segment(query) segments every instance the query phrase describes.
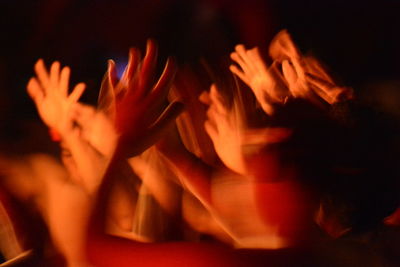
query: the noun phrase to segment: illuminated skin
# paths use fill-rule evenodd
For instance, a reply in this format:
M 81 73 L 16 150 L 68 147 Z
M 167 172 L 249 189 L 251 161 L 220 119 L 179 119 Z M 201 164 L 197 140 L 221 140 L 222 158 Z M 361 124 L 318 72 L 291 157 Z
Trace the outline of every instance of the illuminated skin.
M 84 85 L 79 85 L 68 95 L 69 68 L 65 68 L 60 72 L 58 62 L 54 63 L 48 73 L 41 59 L 34 68 L 38 78 L 32 78 L 28 84 L 28 92 L 34 101 L 41 117 L 44 122 L 59 133 L 64 145 L 71 153 L 74 170 L 69 178 L 71 186 L 65 187 L 64 203 L 80 203 L 81 210 L 77 207 L 72 216 L 72 212 L 61 208 L 50 214 L 49 229 L 61 229 L 64 224 L 74 222 L 66 231 L 52 231 L 56 246 L 65 257 L 69 266 L 86 266 L 86 261 L 83 246 L 88 215 L 109 162 L 117 145 L 117 138 L 119 134 L 118 158 L 125 155 L 136 155 L 148 147 L 163 131 L 165 127 L 169 125 L 181 110 L 181 105 L 173 102 L 166 110 L 163 105 L 175 72 L 173 62 L 169 60 L 158 82 L 153 84 L 156 51 L 153 43 L 149 42 L 144 62 L 137 61 L 133 68 L 128 68 L 129 73 L 126 77 L 129 81 L 127 90 L 116 106 L 115 123 L 118 133 L 117 135 L 111 122 L 105 115 L 91 107 L 76 103 L 84 89 Z M 98 140 L 108 140 L 110 142 L 105 145 Z M 69 216 L 79 217 L 80 219 L 69 220 Z M 69 200 L 70 196 L 75 201 Z M 71 242 L 72 237 L 75 241 Z
M 245 83 L 251 88 L 261 106 L 266 113 L 270 115 L 274 114 L 273 104 L 278 103 L 282 103 L 288 94 L 287 90 L 279 81 L 273 73 L 274 69 L 272 68 L 268 68 L 261 56 L 257 47 L 247 51 L 243 45 L 237 45 L 235 48 L 235 52 L 231 53 L 232 60 L 238 64 L 240 68 L 234 65 L 230 65 L 230 70 L 240 78 Z
M 200 97 L 201 101 L 209 106 L 207 113 L 208 120 L 205 123 L 204 127 L 213 142 L 216 151 L 219 157 L 228 168 L 240 174 L 245 174 L 246 172 L 242 155 L 243 154 L 241 150 L 243 142 L 242 138 L 243 134 L 242 135 L 244 125 L 240 125 L 241 121 L 235 111 L 229 111 L 222 102 L 222 98 L 217 90 L 216 85 L 211 85 L 210 93 L 204 92 Z
M 151 39 L 147 43 L 146 54 L 142 60 L 140 53 L 136 48 L 131 48 L 129 52 L 129 60 L 120 80 L 117 76 L 114 61 L 109 60 L 108 69 L 99 92 L 98 107 L 109 117 L 124 140 L 130 139 L 131 147 L 125 140 L 125 158 L 135 172 L 165 211 L 174 217 L 178 213 L 180 190 L 179 186 L 170 179 L 170 174 L 160 160 L 157 152 L 153 150 L 140 153 L 145 149 L 148 143 L 153 143 L 164 132 L 156 130 L 163 128 L 163 123 L 169 121 L 168 116 L 179 113 L 181 106 L 177 103 L 171 103 L 163 113 L 157 103 L 162 104 L 166 96 L 164 89 L 169 87 L 174 78 L 176 69 L 173 60 L 169 59 L 166 64 L 163 72 L 157 82 L 155 75 L 157 52 L 157 47 Z M 113 197 L 121 200 L 119 206 L 110 209 L 112 213 L 126 214 L 131 213 L 128 217 L 133 218 L 136 210 L 125 199 L 131 198 L 126 191 L 111 192 Z M 135 109 L 141 101 L 151 93 L 154 100 L 154 109 L 149 108 L 147 117 L 135 117 L 135 114 L 140 114 Z M 136 142 L 133 138 L 138 138 L 133 131 L 129 129 L 132 121 L 145 127 L 149 127 L 147 136 L 138 137 L 143 139 Z M 114 228 L 113 232 L 126 237 L 137 238 L 132 231 L 132 219 L 129 227 L 126 222 L 120 229 Z M 116 215 L 113 221 L 120 225 L 120 216 Z M 155 124 L 150 123 L 156 116 L 161 116 Z M 143 147 L 138 149 L 138 143 L 142 143 Z
M 276 248 L 290 246 L 298 237 L 301 227 L 295 230 L 291 229 L 296 224 L 303 224 L 300 218 L 306 218 L 307 196 L 301 193 L 301 188 L 291 179 L 297 174 L 287 166 L 282 165 L 279 161 L 279 156 L 262 148 L 285 141 L 291 136 L 291 129 L 270 127 L 258 129 L 249 129 L 245 127 L 243 119 L 239 119 L 238 111 L 227 109 L 217 89 L 213 84 L 209 93 L 203 93 L 201 97 L 204 103 L 208 103 L 209 107 L 205 127 L 212 140 L 217 153 L 221 160 L 228 168 L 242 175 L 236 178 L 230 174 L 221 172 L 214 176 L 211 190 L 216 211 L 226 225 L 227 229 L 239 246 L 258 246 L 266 248 Z M 253 223 L 248 222 L 246 227 L 232 228 L 235 223 L 242 221 L 242 225 L 247 224 L 241 218 L 237 218 L 227 213 L 230 205 L 236 207 L 242 205 L 250 212 L 246 213 Z M 245 147 L 251 145 L 255 151 L 245 151 Z M 263 238 L 256 239 L 257 234 Z M 257 202 L 251 202 L 254 197 Z M 276 203 L 279 198 L 279 208 Z M 229 190 L 233 194 L 226 194 Z M 257 230 L 257 222 L 259 222 L 259 227 Z M 269 197 L 259 197 L 268 195 Z
M 250 129 L 247 127 L 241 111 L 238 107 L 234 107 L 229 110 L 223 102 L 223 99 L 215 85 L 212 85 L 209 93 L 204 91 L 200 97 L 201 101 L 208 106 L 207 119 L 204 126 L 214 145 L 215 150 L 225 166 L 241 175 L 249 175 L 246 165 L 246 156 L 243 150 L 244 146 L 251 145 L 267 145 L 282 142 L 290 136 L 290 130 L 282 128 L 272 128 L 272 127 L 256 129 Z
M 39 212 L 48 228 L 51 239 L 54 245 L 57 249 L 67 260 L 69 266 L 85 266 L 84 245 L 82 237 L 86 235 L 85 225 L 86 225 L 91 205 L 87 194 L 80 185 L 77 185 L 71 181 L 69 174 L 65 169 L 57 160 L 50 156 L 42 154 L 36 154 L 25 157 L 1 159 L 2 168 L 5 172 L 3 175 L 2 185 L 15 197 L 21 201 L 28 207 Z
M 354 98 L 352 88 L 337 86 L 318 60 L 309 56 L 306 57 L 301 55 L 297 47 L 286 30 L 283 30 L 273 39 L 269 48 L 269 52 L 274 63 L 281 64 L 282 72 L 276 70 L 273 64 L 268 68 L 257 47 L 249 50 L 245 49 L 243 45 L 236 45 L 235 52 L 231 53 L 231 59 L 239 65 L 230 65 L 230 70 L 251 88 L 264 111 L 269 115 L 273 114 L 273 108 L 272 104 L 283 104 L 287 97 L 301 98 L 306 99 L 314 103 L 322 101 L 329 104 L 333 104 L 337 102 Z M 315 99 L 316 95 L 320 99 Z
M 280 248 L 292 245 L 303 225 L 298 229 L 293 230 L 293 225 L 295 225 L 299 218 L 305 218 L 303 207 L 300 207 L 304 197 L 299 191 L 298 185 L 288 180 L 290 171 L 285 171 L 274 154 L 262 152 L 261 148 L 267 145 L 276 144 L 287 139 L 291 133 L 290 129 L 278 128 L 252 129 L 245 129 L 243 120 L 239 115 L 240 111 L 227 108 L 217 88 L 213 85 L 209 93 L 205 92 L 200 96 L 201 101 L 208 106 L 207 117 L 205 124 L 206 130 L 212 141 L 219 157 L 228 169 L 210 167 L 184 149 L 170 140 L 165 142 L 174 145 L 162 150 L 186 190 L 192 193 L 206 209 L 210 216 L 202 216 L 207 222 L 203 221 L 203 229 L 200 225 L 197 229 L 206 232 L 219 239 L 239 247 Z M 258 146 L 257 150 L 249 154 L 244 154 L 243 147 L 247 145 Z M 266 193 L 274 197 L 268 198 L 256 198 L 255 195 L 262 195 Z M 276 198 L 285 207 L 281 210 L 277 207 Z M 187 220 L 192 221 L 190 212 L 185 214 Z M 194 210 L 194 214 L 198 214 L 199 210 Z M 250 160 L 250 169 L 247 165 Z M 241 212 L 237 213 L 238 206 Z
M 68 124 L 72 121 L 68 118 L 71 116 L 71 108 L 78 101 L 86 86 L 82 83 L 76 85 L 70 94 L 68 94 L 70 70 L 69 67 L 64 67 L 60 72 L 60 63 L 56 61 L 52 64 L 49 73 L 46 69 L 43 60 L 39 59 L 34 68 L 37 76 L 30 79 L 27 86 L 27 91 L 35 103 L 39 114 L 45 124 L 49 127 L 57 131 L 61 134 L 67 133 L 72 130 L 72 125 Z
M 75 182 L 80 183 L 89 193 L 95 191 L 105 171 L 106 161 L 106 157 L 100 156 L 94 148 L 87 142 L 82 140 L 79 136 L 83 127 L 77 127 L 73 124 L 78 123 L 87 122 L 85 114 L 92 108 L 76 103 L 84 91 L 84 84 L 78 84 L 68 96 L 69 75 L 70 71 L 68 67 L 64 67 L 60 72 L 60 64 L 54 61 L 48 73 L 41 59 L 35 64 L 35 70 L 37 77 L 30 80 L 27 86 L 28 93 L 35 102 L 39 114 L 46 125 L 57 132 L 61 137 L 65 145 L 70 151 L 77 165 L 79 176 L 74 178 L 83 179 Z M 109 141 L 116 143 L 116 137 L 110 130 L 106 132 Z M 113 151 L 109 147 L 108 156 L 108 161 Z M 90 125 L 97 125 L 98 117 Z M 91 132 L 87 130 L 82 132 L 87 134 Z M 91 120 L 95 117 L 91 115 Z M 110 127 L 102 127 L 106 128 L 110 129 Z
M 242 213 L 238 213 L 236 209 L 245 210 L 249 207 L 253 209 L 264 204 L 267 208 L 261 215 L 265 219 L 260 223 L 271 222 L 276 225 L 283 223 L 284 230 L 278 234 L 292 235 L 293 239 L 298 237 L 293 234 L 291 227 L 297 224 L 297 219 L 304 215 L 302 207 L 297 205 L 304 195 L 299 187 L 290 181 L 278 183 L 258 183 L 256 189 L 256 200 L 261 202 L 257 204 L 253 202 L 248 207 L 249 202 L 241 202 L 242 206 L 228 205 L 221 200 L 234 197 L 240 202 L 248 196 L 255 197 L 251 182 L 244 186 L 242 177 L 235 181 L 241 180 L 242 184 L 236 184 L 232 187 L 226 187 L 222 182 L 221 186 L 210 184 L 211 168 L 186 151 L 177 152 L 177 147 L 172 145 L 169 149 L 161 148 L 162 152 L 174 167 L 176 172 L 185 188 L 193 193 L 215 218 L 212 219 L 219 219 L 219 227 L 225 226 L 224 231 L 233 226 L 223 222 L 224 218 L 221 218 L 221 208 L 230 213 L 245 217 Z M 264 265 L 268 260 L 268 250 L 263 252 L 265 259 L 241 258 L 240 253 L 223 247 L 206 244 L 183 243 L 151 244 L 145 245 L 133 242 L 125 242 L 120 239 L 114 239 L 98 233 L 92 233 L 89 239 L 89 250 L 93 263 L 103 266 L 114 264 L 121 266 L 129 266 L 133 264 L 152 266 L 160 264 L 171 266 L 175 264 L 192 264 L 200 266 L 207 266 L 214 264 L 219 266 L 254 265 L 259 264 Z M 273 236 L 271 232 L 270 248 L 279 248 L 294 244 Z M 309 238 L 313 240 L 314 236 L 301 225 L 300 229 L 294 229 L 295 234 L 300 230 Z M 238 175 L 228 171 L 228 175 L 219 175 L 222 179 L 227 177 L 227 181 L 233 181 L 229 175 Z M 254 224 L 246 225 L 255 228 L 259 226 Z M 169 145 L 174 142 L 166 140 Z M 276 142 L 282 139 L 275 137 Z M 280 210 L 282 204 L 285 211 Z M 255 140 L 262 140 L 262 138 L 255 138 Z M 159 256 L 161 261 L 156 261 Z M 250 220 L 256 218 L 250 216 Z M 258 214 L 255 210 L 253 214 Z
M 86 120 L 81 114 L 93 108 L 82 106 L 77 102 L 84 89 L 84 85 L 79 83 L 68 96 L 69 68 L 65 67 L 60 71 L 59 62 L 53 63 L 48 73 L 41 59 L 34 67 L 38 78 L 32 78 L 27 85 L 28 92 L 35 103 L 39 114 L 44 122 L 61 136 L 64 146 L 70 151 L 75 168 L 67 180 L 61 179 L 61 188 L 57 188 L 57 179 L 49 183 L 48 195 L 52 202 L 46 202 L 45 210 L 49 229 L 55 245 L 64 256 L 69 266 L 85 266 L 84 241 L 85 226 L 87 222 L 93 196 L 100 184 L 113 151 L 108 151 L 109 155 L 102 155 L 89 143 L 80 136 L 82 132 L 90 132 L 84 129 L 82 122 Z M 115 134 L 107 136 L 115 146 L 116 138 Z M 98 120 L 92 117 L 91 123 L 96 124 Z
M 143 244 L 122 239 L 110 237 L 97 228 L 97 223 L 102 223 L 104 214 L 94 213 L 95 218 L 90 223 L 90 231 L 87 242 L 87 248 L 89 252 L 90 262 L 96 266 L 131 266 L 135 264 L 145 266 L 172 266 L 183 265 L 206 266 L 214 265 L 219 266 L 254 266 L 258 264 L 262 266 L 274 259 L 273 253 L 267 250 L 263 251 L 261 258 L 247 257 L 242 253 L 223 246 L 211 244 L 179 243 L 157 244 Z M 168 85 L 163 86 L 162 93 L 157 93 L 150 84 L 145 89 L 146 93 L 136 92 L 126 98 L 124 104 L 127 112 L 131 112 L 129 120 L 127 114 L 115 115 L 124 123 L 119 130 L 128 127 L 125 133 L 121 130 L 120 134 L 125 134 L 125 140 L 134 150 L 133 154 L 144 150 L 152 143 L 147 140 L 144 144 L 140 141 L 150 134 L 153 143 L 164 129 L 164 127 L 151 127 L 156 124 L 165 126 L 170 123 L 177 113 L 164 114 L 159 96 L 167 93 L 169 89 Z M 256 190 L 256 201 L 260 201 L 257 206 L 267 205 L 262 215 L 265 222 L 271 222 L 277 225 L 283 224 L 283 227 L 296 225 L 298 218 L 304 215 L 303 210 L 292 204 L 302 200 L 303 194 L 300 187 L 290 181 L 274 183 L 257 181 Z M 244 187 L 240 186 L 236 187 L 237 191 L 231 192 L 229 187 L 220 187 L 227 192 L 213 191 L 209 180 L 203 178 L 210 178 L 209 168 L 203 164 L 183 158 L 187 155 L 175 155 L 174 160 L 182 160 L 180 170 L 186 177 L 183 183 L 187 188 L 204 201 L 204 205 L 218 205 L 214 197 L 220 193 L 220 198 L 229 194 L 233 197 L 241 198 L 243 194 L 254 193 L 253 189 L 241 191 Z M 76 216 L 81 214 L 84 219 L 93 204 L 86 194 L 82 194 L 83 198 L 79 197 L 82 188 L 72 187 L 66 187 L 65 199 L 85 203 L 81 206 L 89 208 L 79 209 L 80 205 L 74 210 Z M 78 220 L 77 227 L 81 234 L 85 230 L 86 220 Z M 83 258 L 71 262 L 70 266 L 86 266 Z M 96 209 L 104 210 L 103 195 L 100 194 Z M 77 135 L 78 143 L 66 143 L 71 145 L 87 142 L 82 135 Z M 76 122 L 80 121 L 79 115 L 83 113 L 76 112 L 70 119 Z M 284 257 L 278 257 L 281 264 L 284 260 L 294 261 L 283 252 Z M 268 135 L 254 139 L 268 141 Z M 278 240 L 276 248 L 280 248 L 285 245 Z M 271 154 L 270 165 L 276 165 Z M 223 203 L 221 208 L 228 207 L 232 213 L 232 207 L 227 206 Z M 236 127 L 238 124 L 227 125 L 221 127 Z M 69 222 L 67 217 L 62 219 L 64 223 Z M 122 154 L 115 156 L 125 158 L 126 154 Z M 282 138 L 277 134 L 276 143 Z M 223 110 L 217 115 L 226 115 Z M 310 234 L 302 228 L 304 235 Z M 277 167 L 279 177 L 282 174 Z M 101 129 L 101 127 L 93 127 L 92 129 Z M 225 132 L 221 129 L 217 134 Z M 217 100 L 213 105 L 219 105 Z M 107 188 L 107 182 L 102 189 Z M 289 229 L 289 235 L 294 233 Z M 132 137 L 131 141 L 126 137 Z M 233 207 L 237 215 L 237 209 Z M 174 150 L 168 152 L 173 154 Z M 141 120 L 142 116 L 146 121 Z M 84 239 L 84 235 L 79 236 Z

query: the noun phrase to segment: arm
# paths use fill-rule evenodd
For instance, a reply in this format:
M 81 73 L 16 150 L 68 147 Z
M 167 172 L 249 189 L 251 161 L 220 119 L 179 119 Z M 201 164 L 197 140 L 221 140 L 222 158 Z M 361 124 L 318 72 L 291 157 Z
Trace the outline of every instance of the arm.
M 83 109 L 77 102 L 84 90 L 84 84 L 79 84 L 72 90 L 71 94 L 68 94 L 69 75 L 70 71 L 68 67 L 64 67 L 60 72 L 60 63 L 54 62 L 51 67 L 49 73 L 46 69 L 42 60 L 39 60 L 35 66 L 37 77 L 30 80 L 27 87 L 29 94 L 35 103 L 39 114 L 45 124 L 51 129 L 57 132 L 71 153 L 78 170 L 78 175 L 76 183 L 80 184 L 90 193 L 95 191 L 105 170 L 107 158 L 102 156 L 87 142 L 81 138 L 81 128 L 76 125 L 80 122 L 75 118 L 79 117 L 79 110 Z M 107 140 L 115 140 L 116 138 L 111 134 Z

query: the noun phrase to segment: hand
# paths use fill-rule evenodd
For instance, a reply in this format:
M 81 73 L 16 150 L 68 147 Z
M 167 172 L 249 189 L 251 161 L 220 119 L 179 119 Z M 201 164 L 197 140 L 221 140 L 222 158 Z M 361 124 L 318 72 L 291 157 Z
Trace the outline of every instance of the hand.
M 236 51 L 231 54 L 231 58 L 239 65 L 241 69 L 234 65 L 230 65 L 230 70 L 240 78 L 245 83 L 251 88 L 261 106 L 266 113 L 271 115 L 274 111 L 272 106 L 277 103 L 283 103 L 288 94 L 288 90 L 282 81 L 282 77 L 273 64 L 270 68 L 268 68 L 261 56 L 257 47 L 249 50 L 246 50 L 243 45 L 237 45 L 235 49 Z
M 287 31 L 283 30 L 277 34 L 271 42 L 269 49 L 269 53 L 272 59 L 277 63 L 281 64 L 282 70 L 283 75 L 286 83 L 289 89 L 291 96 L 297 98 L 309 98 L 309 89 L 306 81 L 305 74 L 306 69 L 305 67 L 305 63 L 299 49 L 298 48 Z
M 125 155 L 130 156 L 137 155 L 156 141 L 168 126 L 182 110 L 182 105 L 175 102 L 170 104 L 165 108 L 166 97 L 171 86 L 176 72 L 176 68 L 172 59 L 168 59 L 163 72 L 156 83 L 155 80 L 155 74 L 157 54 L 157 48 L 153 41 L 148 41 L 146 53 L 145 57 L 141 60 L 138 50 L 134 49 L 130 50 L 129 62 L 120 81 L 117 79 L 115 73 L 115 64 L 110 61 L 106 79 L 103 83 L 107 85 L 101 94 L 99 104 L 109 108 L 109 113 L 115 117 L 114 121 L 117 132 L 121 135 L 119 145 Z M 110 100 L 102 102 L 102 96 L 107 96 Z
M 39 59 L 34 68 L 37 76 L 30 79 L 27 86 L 28 93 L 35 103 L 39 114 L 45 124 L 50 128 L 55 130 L 62 135 L 73 129 L 73 122 L 70 118 L 71 107 L 76 103 L 82 94 L 85 88 L 85 84 L 81 83 L 76 85 L 70 95 L 68 92 L 70 69 L 65 66 L 60 72 L 60 63 L 56 61 L 51 65 L 50 72 L 47 71 L 42 59 Z
M 271 42 L 269 49 L 269 53 L 272 59 L 282 64 L 282 72 L 290 90 L 291 96 L 306 99 L 312 102 L 317 103 L 322 100 L 329 104 L 333 104 L 339 101 L 350 99 L 354 97 L 352 88 L 338 86 L 322 65 L 316 58 L 309 56 L 303 56 L 287 31 L 283 30 L 277 34 L 275 38 Z M 315 99 L 319 97 L 321 99 Z
M 269 54 L 272 59 L 277 62 L 282 63 L 284 60 L 301 59 L 302 56 L 299 49 L 293 41 L 290 35 L 287 30 L 281 30 L 280 32 L 276 34 L 276 35 L 271 42 L 269 48 Z
M 219 93 L 216 86 L 213 84 L 210 89 L 210 93 L 204 92 L 200 95 L 200 101 L 209 106 L 207 113 L 207 119 L 204 126 L 207 133 L 210 137 L 212 141 L 217 154 L 225 166 L 238 173 L 243 174 L 246 172 L 242 151 L 243 124 L 238 113 L 233 109 L 229 109 L 223 104 L 222 97 Z

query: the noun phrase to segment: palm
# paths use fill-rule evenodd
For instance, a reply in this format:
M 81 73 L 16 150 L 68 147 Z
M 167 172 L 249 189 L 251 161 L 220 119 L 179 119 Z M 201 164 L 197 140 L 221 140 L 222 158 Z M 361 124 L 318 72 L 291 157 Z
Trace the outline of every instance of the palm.
M 58 62 L 54 62 L 51 67 L 49 73 L 46 69 L 42 60 L 39 60 L 35 66 L 36 77 L 31 78 L 27 86 L 28 92 L 35 103 L 39 114 L 44 123 L 49 127 L 61 133 L 63 133 L 71 129 L 73 124 L 71 119 L 71 108 L 77 101 L 82 94 L 85 88 L 84 84 L 78 84 L 74 89 L 71 94 L 68 95 L 68 87 L 70 71 L 69 67 L 64 67 L 60 72 L 60 65 Z
M 273 113 L 273 104 L 282 102 L 287 95 L 287 90 L 284 85 L 280 81 L 282 80 L 274 64 L 268 68 L 264 62 L 257 47 L 246 51 L 243 45 L 237 45 L 235 52 L 231 53 L 231 58 L 241 67 L 239 68 L 233 64 L 229 69 L 251 88 L 261 106 L 266 113 L 269 114 Z

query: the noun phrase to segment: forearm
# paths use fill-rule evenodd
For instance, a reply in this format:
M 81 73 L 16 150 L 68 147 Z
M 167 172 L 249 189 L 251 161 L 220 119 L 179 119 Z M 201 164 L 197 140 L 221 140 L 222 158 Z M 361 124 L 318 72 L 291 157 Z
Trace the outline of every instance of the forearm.
M 90 194 L 95 193 L 100 185 L 108 164 L 110 159 L 108 159 L 102 155 L 97 151 L 85 140 L 80 137 L 78 132 L 72 132 L 68 134 L 63 134 L 62 139 L 66 147 L 70 152 L 73 160 L 76 166 L 80 181 L 76 181 Z
M 162 151 L 162 154 L 165 158 L 167 162 L 178 177 L 183 186 L 200 200 L 202 204 L 208 207 L 212 206 L 211 191 L 211 183 L 210 185 L 211 173 L 212 171 L 210 167 L 190 153 L 186 151 L 181 153 L 171 152 L 166 153 Z

